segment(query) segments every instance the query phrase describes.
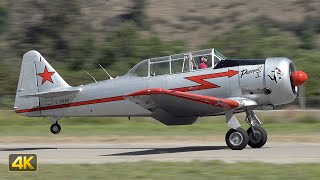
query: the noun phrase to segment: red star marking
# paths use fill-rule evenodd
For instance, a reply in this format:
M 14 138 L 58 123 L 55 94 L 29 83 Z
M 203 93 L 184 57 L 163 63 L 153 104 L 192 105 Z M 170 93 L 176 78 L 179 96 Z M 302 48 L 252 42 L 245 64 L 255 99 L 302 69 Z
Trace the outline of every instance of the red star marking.
M 47 81 L 51 82 L 52 84 L 53 82 L 53 81 L 51 77 L 52 77 L 52 75 L 56 72 L 52 71 L 54 72 L 49 72 L 46 66 L 45 65 L 44 72 L 42 73 L 37 74 L 42 77 L 42 84 L 43 84 Z

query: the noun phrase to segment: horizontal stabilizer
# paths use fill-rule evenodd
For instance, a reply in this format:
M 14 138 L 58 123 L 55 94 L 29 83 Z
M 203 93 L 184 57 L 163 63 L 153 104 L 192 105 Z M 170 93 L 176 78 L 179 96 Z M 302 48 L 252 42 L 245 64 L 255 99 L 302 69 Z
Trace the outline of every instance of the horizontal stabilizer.
M 62 89 L 49 91 L 45 92 L 41 92 L 34 94 L 19 96 L 22 97 L 26 97 L 24 98 L 31 97 L 38 97 L 49 98 L 63 96 L 71 94 L 76 93 L 82 90 L 82 88 L 70 88 L 66 89 Z

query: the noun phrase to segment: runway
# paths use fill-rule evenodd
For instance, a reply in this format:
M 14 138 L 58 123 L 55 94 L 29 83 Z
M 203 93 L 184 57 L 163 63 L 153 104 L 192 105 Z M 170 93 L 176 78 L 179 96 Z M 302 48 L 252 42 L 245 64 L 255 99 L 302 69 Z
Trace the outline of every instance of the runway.
M 234 151 L 227 148 L 224 142 L 218 142 L 198 141 L 192 142 L 188 141 L 166 142 L 142 141 L 144 142 L 91 142 L 81 143 L 83 142 L 71 143 L 67 142 L 61 143 L 51 143 L 5 144 L 0 144 L 0 163 L 8 164 L 8 155 L 14 153 L 34 153 L 38 155 L 38 159 L 39 165 L 44 164 L 74 164 L 83 163 L 88 164 L 111 163 L 125 162 L 144 161 L 159 161 L 182 162 L 197 160 L 199 161 L 206 160 L 218 160 L 230 163 L 239 162 L 263 162 L 280 164 L 291 163 L 320 163 L 320 143 L 286 142 L 275 142 L 267 143 L 266 146 L 260 149 L 253 149 L 249 147 L 240 151 Z

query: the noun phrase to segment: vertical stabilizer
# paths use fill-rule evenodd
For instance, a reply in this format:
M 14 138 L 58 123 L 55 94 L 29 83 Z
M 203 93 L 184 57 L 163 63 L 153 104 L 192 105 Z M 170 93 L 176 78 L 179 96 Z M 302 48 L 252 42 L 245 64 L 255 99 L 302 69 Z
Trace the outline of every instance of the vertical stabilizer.
M 31 50 L 24 54 L 22 61 L 20 75 L 17 89 L 15 102 L 14 107 L 15 111 L 21 114 L 32 116 L 40 116 L 41 111 L 40 113 L 39 109 L 40 105 L 39 97 L 35 96 L 35 94 L 49 91 L 61 88 L 70 87 L 63 79 L 46 60 L 42 57 L 40 53 L 34 50 Z

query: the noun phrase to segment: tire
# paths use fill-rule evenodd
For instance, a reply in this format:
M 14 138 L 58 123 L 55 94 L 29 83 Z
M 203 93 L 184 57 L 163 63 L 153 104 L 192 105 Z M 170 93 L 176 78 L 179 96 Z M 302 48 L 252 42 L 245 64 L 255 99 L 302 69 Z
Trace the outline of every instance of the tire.
M 57 123 L 55 123 L 51 125 L 50 130 L 53 134 L 58 134 L 61 130 L 61 126 Z
M 227 133 L 225 139 L 227 145 L 230 149 L 235 150 L 243 150 L 241 149 L 245 148 L 249 141 L 249 137 L 246 131 L 240 127 L 236 129 L 230 129 Z
M 262 127 L 258 126 L 254 126 L 253 128 L 255 132 L 256 133 L 253 133 L 252 128 L 248 128 L 247 132 L 249 137 L 249 140 L 248 145 L 253 148 L 260 148 L 264 146 L 267 141 L 267 132 Z

